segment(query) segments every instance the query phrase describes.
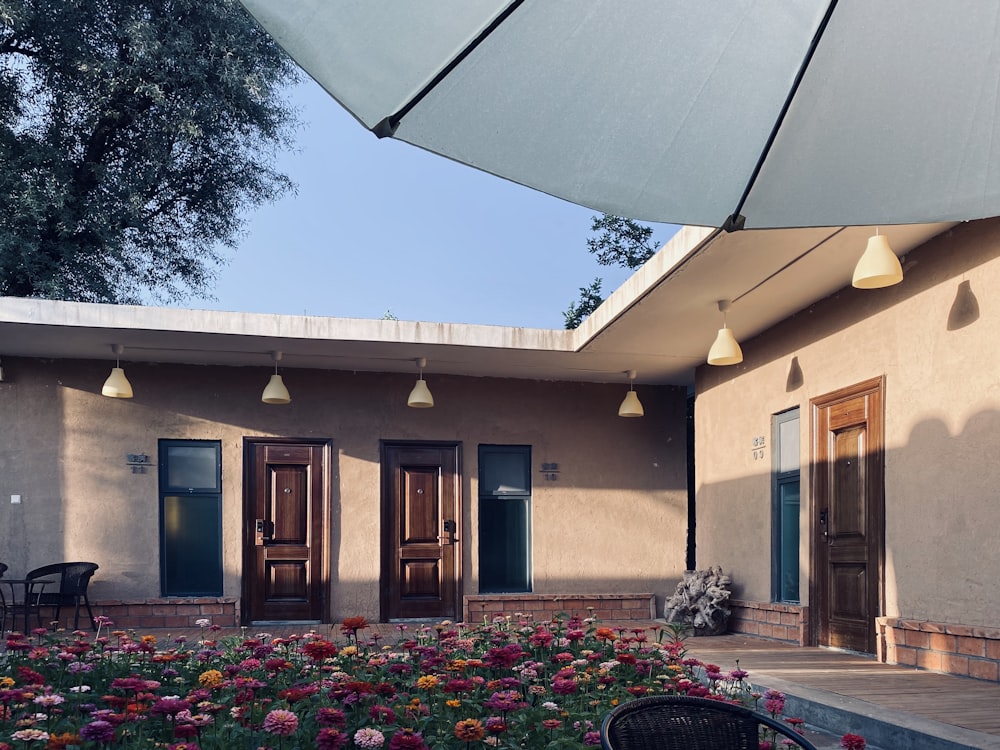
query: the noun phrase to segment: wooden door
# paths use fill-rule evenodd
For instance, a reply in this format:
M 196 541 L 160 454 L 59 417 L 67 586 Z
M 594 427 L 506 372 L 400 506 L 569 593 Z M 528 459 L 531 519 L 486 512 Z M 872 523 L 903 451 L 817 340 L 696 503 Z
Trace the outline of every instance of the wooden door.
M 883 379 L 879 378 L 812 400 L 813 431 L 812 534 L 811 617 L 816 644 L 873 653 L 876 645 L 875 618 L 882 612 L 884 555 L 884 514 Z
M 329 446 L 323 443 L 247 439 L 245 443 L 243 622 L 266 621 L 321 621 L 326 618 L 324 594 L 327 588 L 325 545 L 329 484 L 327 479 Z
M 461 513 L 460 446 L 456 444 L 432 444 L 384 443 L 382 449 L 383 494 L 382 501 L 382 595 L 381 608 L 383 620 L 414 618 L 458 618 L 461 583 Z

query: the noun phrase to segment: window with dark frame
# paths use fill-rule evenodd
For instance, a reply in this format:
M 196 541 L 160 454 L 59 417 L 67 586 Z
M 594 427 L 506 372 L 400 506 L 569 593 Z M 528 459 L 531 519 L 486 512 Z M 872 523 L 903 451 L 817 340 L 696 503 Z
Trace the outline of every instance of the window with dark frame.
M 479 588 L 481 593 L 531 592 L 530 552 L 531 506 L 531 446 L 480 445 L 478 455 L 479 477 Z
M 161 591 L 164 596 L 219 596 L 223 594 L 222 555 L 221 441 L 161 439 L 159 443 L 159 502 Z
M 772 421 L 773 468 L 772 473 L 772 585 L 774 602 L 799 603 L 800 497 L 800 428 L 799 409 L 795 408 L 773 416 Z

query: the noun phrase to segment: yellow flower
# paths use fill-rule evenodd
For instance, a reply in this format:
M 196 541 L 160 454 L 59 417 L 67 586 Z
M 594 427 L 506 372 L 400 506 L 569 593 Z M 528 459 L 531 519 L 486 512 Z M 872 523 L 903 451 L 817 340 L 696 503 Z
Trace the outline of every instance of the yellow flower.
M 457 699 L 450 699 L 446 701 L 446 705 L 451 708 L 457 708 L 461 706 L 461 701 Z
M 346 646 L 340 650 L 340 655 L 345 656 L 352 656 L 357 654 L 358 650 L 356 646 Z
M 416 685 L 419 689 L 428 690 L 435 688 L 438 684 L 438 678 L 433 675 L 424 675 L 417 680 Z
M 141 638 L 141 643 L 155 646 L 157 642 L 156 636 L 152 635 L 143 635 Z
M 224 680 L 223 674 L 218 670 L 212 669 L 204 672 L 199 676 L 198 681 L 200 685 L 211 688 L 218 687 Z
M 12 678 L 5 676 L 0 679 L 0 688 L 6 689 L 14 686 L 15 682 Z

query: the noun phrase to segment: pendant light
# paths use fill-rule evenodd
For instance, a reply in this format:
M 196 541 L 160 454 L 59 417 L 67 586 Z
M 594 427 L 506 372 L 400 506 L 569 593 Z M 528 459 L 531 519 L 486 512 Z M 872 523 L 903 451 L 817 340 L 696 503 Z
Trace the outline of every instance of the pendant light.
M 124 372 L 120 365 L 120 356 L 124 350 L 124 346 L 120 344 L 112 344 L 112 350 L 116 357 L 116 365 L 111 371 L 102 388 L 102 395 L 106 397 L 128 399 L 133 398 L 133 389 Z
M 283 382 L 282 376 L 278 372 L 278 363 L 282 357 L 282 351 L 274 351 L 270 353 L 275 365 L 275 370 L 263 392 L 261 399 L 263 403 L 270 404 L 288 404 L 291 400 L 289 392 Z
M 852 280 L 852 286 L 856 288 L 867 289 L 883 288 L 900 283 L 903 279 L 903 271 L 899 260 L 889 245 L 887 238 L 879 233 L 876 227 L 876 234 L 869 238 L 866 249 L 856 265 Z
M 626 395 L 619 408 L 618 413 L 619 417 L 640 417 L 644 416 L 644 412 L 643 407 L 634 390 L 633 382 L 636 376 L 636 370 L 629 370 L 624 373 L 627 377 L 629 382 L 629 390 Z
M 418 367 L 418 380 L 409 395 L 407 402 L 408 406 L 414 408 L 430 408 L 434 406 L 434 402 L 433 397 L 422 375 L 422 371 L 426 364 L 426 358 L 421 357 L 415 360 Z
M 728 300 L 720 300 L 717 305 L 724 318 L 723 327 L 719 329 L 717 336 L 709 351 L 707 362 L 711 365 L 721 366 L 737 364 L 743 361 L 743 355 L 740 346 L 732 332 L 727 326 L 725 315 L 731 304 Z

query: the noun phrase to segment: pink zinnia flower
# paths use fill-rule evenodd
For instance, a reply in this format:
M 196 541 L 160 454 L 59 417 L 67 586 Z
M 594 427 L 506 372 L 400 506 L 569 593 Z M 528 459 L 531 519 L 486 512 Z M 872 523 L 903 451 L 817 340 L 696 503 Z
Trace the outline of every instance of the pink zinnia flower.
M 339 750 L 347 744 L 348 740 L 348 736 L 344 733 L 332 727 L 320 728 L 315 740 L 318 750 Z
M 289 736 L 295 733 L 298 727 L 298 718 L 293 712 L 283 709 L 276 709 L 269 712 L 265 717 L 262 727 L 265 732 L 282 736 Z
M 428 747 L 424 741 L 422 735 L 414 729 L 409 728 L 405 728 L 396 732 L 390 740 L 389 746 L 390 750 L 428 750 Z

